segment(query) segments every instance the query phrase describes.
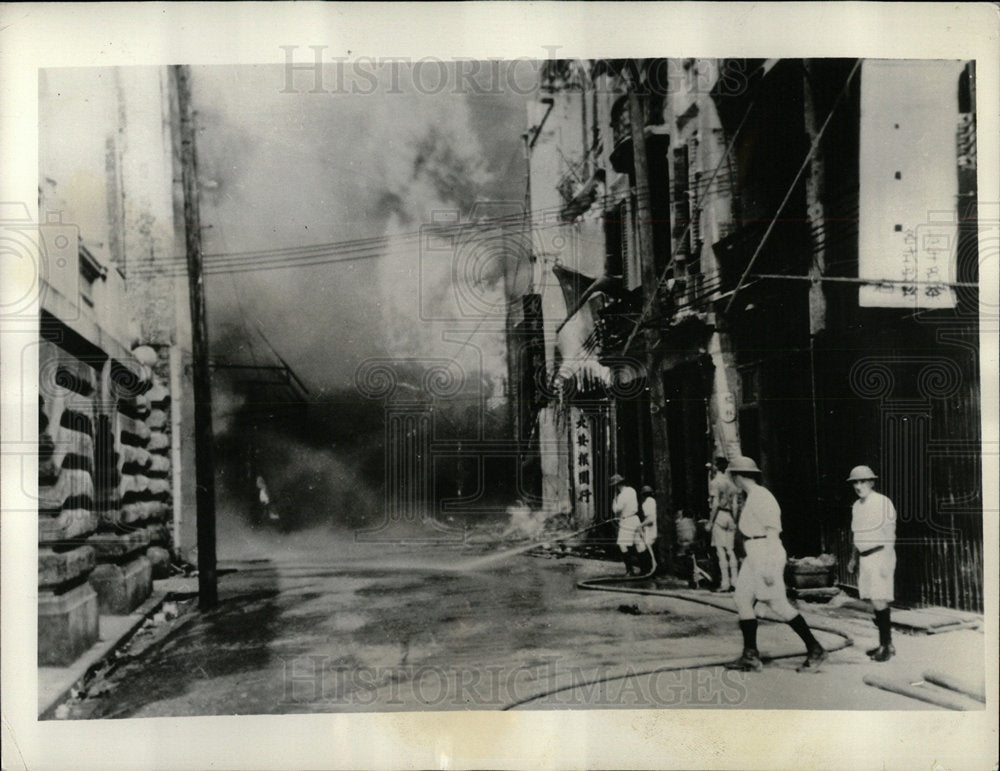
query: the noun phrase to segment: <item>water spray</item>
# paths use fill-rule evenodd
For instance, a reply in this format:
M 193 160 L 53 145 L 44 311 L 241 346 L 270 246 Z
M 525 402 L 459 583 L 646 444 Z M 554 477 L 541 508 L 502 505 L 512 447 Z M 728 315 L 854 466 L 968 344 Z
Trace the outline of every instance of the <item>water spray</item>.
M 477 570 L 516 555 L 553 542 L 563 541 L 583 534 L 606 524 L 602 521 L 566 534 L 549 537 L 541 540 L 482 556 L 458 565 L 455 569 L 466 571 Z

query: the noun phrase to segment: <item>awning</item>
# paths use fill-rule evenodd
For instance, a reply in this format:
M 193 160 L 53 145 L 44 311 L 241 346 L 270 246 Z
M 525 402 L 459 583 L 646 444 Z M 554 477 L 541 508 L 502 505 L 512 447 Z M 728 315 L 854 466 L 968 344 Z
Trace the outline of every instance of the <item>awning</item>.
M 584 214 L 593 204 L 597 199 L 605 180 L 606 176 L 603 169 L 597 169 L 591 176 L 563 207 L 560 214 L 561 218 L 567 222 L 575 220 Z
M 555 264 L 552 270 L 559 283 L 567 309 L 571 316 L 573 310 L 578 308 L 588 289 L 596 281 L 593 277 L 585 275 L 560 264 Z
M 595 332 L 595 317 L 590 303 L 585 300 L 577 311 L 562 324 L 557 332 L 557 343 L 561 362 L 555 376 L 557 384 L 568 381 L 573 381 L 577 391 L 589 391 L 597 387 L 610 385 L 613 374 L 609 368 L 600 363 L 597 348 L 592 342 Z
M 605 275 L 595 280 L 586 287 L 571 307 L 567 300 L 567 317 L 557 328 L 557 334 L 576 315 L 584 308 L 591 297 L 600 292 L 611 295 L 621 294 L 622 288 L 622 277 Z

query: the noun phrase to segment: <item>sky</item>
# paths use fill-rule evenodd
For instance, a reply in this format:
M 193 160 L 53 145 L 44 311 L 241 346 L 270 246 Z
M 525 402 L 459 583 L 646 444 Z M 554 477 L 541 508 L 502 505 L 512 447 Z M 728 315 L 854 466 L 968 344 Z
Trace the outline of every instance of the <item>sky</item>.
M 241 363 L 260 362 L 269 354 L 252 327 L 259 325 L 275 348 L 312 389 L 322 392 L 352 387 L 356 369 L 371 357 L 442 357 L 502 374 L 502 338 L 491 318 L 485 325 L 475 313 L 457 319 L 443 309 L 454 302 L 457 245 L 451 251 L 421 246 L 420 229 L 435 218 L 472 217 L 486 202 L 522 204 L 526 187 L 522 140 L 531 73 L 522 66 L 515 88 L 507 88 L 494 76 L 461 82 L 452 66 L 416 73 L 404 64 L 347 76 L 341 89 L 332 64 L 324 71 L 324 93 L 314 93 L 313 73 L 299 74 L 289 90 L 283 65 L 192 67 L 193 100 L 199 128 L 197 142 L 206 263 L 213 255 L 301 247 L 385 237 L 386 241 L 335 247 L 337 257 L 365 255 L 365 259 L 307 266 L 283 256 L 269 263 L 285 267 L 265 270 L 247 260 L 246 270 L 209 275 L 206 288 L 213 357 Z M 474 290 L 502 301 L 497 264 L 481 266 Z M 449 334 L 472 340 L 471 345 L 441 339 Z

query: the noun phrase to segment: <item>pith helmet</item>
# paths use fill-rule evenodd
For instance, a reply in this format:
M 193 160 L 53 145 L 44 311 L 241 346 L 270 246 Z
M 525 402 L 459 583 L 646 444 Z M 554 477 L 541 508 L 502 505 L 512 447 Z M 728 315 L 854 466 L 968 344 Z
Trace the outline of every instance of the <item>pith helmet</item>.
M 620 482 L 624 482 L 625 478 L 621 475 L 616 473 L 617 474 L 612 475 L 609 480 L 612 485 Z
M 868 480 L 874 480 L 878 478 L 872 469 L 866 465 L 859 465 L 852 469 L 849 476 L 846 481 L 850 482 Z
M 754 460 L 746 456 L 737 456 L 728 464 L 728 471 L 738 473 L 747 473 L 760 474 L 762 473 Z
M 644 485 L 640 490 L 640 494 L 645 494 L 654 495 L 654 489 L 648 485 Z

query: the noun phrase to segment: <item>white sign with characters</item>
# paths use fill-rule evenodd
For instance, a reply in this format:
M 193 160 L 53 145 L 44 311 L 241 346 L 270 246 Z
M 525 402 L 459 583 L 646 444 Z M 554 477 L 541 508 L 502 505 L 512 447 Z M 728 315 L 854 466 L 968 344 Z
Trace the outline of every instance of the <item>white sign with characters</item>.
M 958 190 L 957 147 L 959 78 L 966 63 L 959 61 L 866 60 L 861 69 L 860 183 L 859 200 L 859 277 L 873 282 L 860 286 L 859 305 L 866 307 L 948 308 L 955 307 L 954 281 L 958 226 L 956 209 Z
M 594 476 L 592 445 L 591 416 L 576 407 L 572 407 L 570 413 L 572 487 L 577 522 L 583 525 L 593 522 L 595 505 Z

